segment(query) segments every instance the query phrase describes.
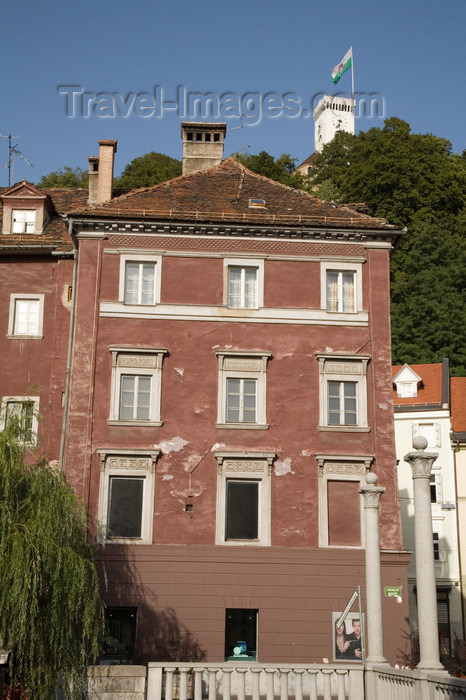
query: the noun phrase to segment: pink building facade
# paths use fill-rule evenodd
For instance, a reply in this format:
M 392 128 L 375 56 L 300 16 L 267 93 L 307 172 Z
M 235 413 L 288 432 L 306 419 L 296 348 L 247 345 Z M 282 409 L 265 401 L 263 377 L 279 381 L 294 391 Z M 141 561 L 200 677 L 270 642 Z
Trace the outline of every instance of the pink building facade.
M 62 312 L 57 278 L 54 294 L 60 349 L 51 363 L 55 396 L 63 398 L 66 428 L 62 452 L 63 469 L 86 505 L 102 541 L 108 587 L 104 593 L 114 645 L 105 651 L 107 658 L 141 661 L 167 658 L 187 631 L 212 662 L 239 658 L 264 662 L 318 662 L 335 657 L 331 615 L 342 610 L 358 585 L 365 603 L 364 514 L 360 487 L 371 470 L 386 489 L 380 505 L 382 580 L 384 586 L 405 586 L 408 554 L 403 551 L 395 464 L 389 322 L 389 255 L 402 234 L 397 228 L 343 206 L 327 203 L 250 172 L 230 158 L 213 167 L 192 173 L 151 188 L 137 190 L 90 205 L 77 200 L 67 208 L 67 223 L 77 255 L 71 309 Z M 385 656 L 394 663 L 406 629 L 407 605 L 386 597 L 384 601 Z M 215 142 L 215 126 L 197 131 L 195 125 L 183 129 L 184 145 Z M 39 428 L 54 441 L 50 456 L 57 455 L 57 422 Z M 70 313 L 71 323 L 69 389 L 65 389 Z M 117 144 L 107 140 L 100 145 L 107 157 Z M 27 362 L 32 379 L 37 368 L 31 357 Z M 96 177 L 111 178 L 111 166 Z M 44 274 L 36 267 L 35 285 Z

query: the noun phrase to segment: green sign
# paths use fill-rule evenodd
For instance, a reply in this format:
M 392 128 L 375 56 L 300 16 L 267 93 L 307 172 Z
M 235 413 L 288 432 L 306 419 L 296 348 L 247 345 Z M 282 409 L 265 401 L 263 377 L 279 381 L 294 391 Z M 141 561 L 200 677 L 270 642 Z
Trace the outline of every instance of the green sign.
M 386 586 L 385 585 L 384 590 L 385 597 L 401 597 L 402 591 L 402 587 L 400 586 Z

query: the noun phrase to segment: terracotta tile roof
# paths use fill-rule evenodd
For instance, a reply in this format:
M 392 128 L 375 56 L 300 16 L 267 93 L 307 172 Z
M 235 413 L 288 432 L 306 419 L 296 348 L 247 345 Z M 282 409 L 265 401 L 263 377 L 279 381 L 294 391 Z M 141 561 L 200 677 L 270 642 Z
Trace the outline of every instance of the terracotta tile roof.
M 466 377 L 451 377 L 451 420 L 453 432 L 466 432 Z
M 240 222 L 260 224 L 287 224 L 356 229 L 373 229 L 399 232 L 400 228 L 389 224 L 384 220 L 370 217 L 345 206 L 321 201 L 311 194 L 291 188 L 254 173 L 232 158 L 228 158 L 217 166 L 194 174 L 181 176 L 155 186 L 131 191 L 104 204 L 90 208 L 70 210 L 70 214 L 102 218 L 150 218 L 191 221 Z M 265 199 L 265 209 L 250 209 L 248 199 Z
M 0 235 L 0 251 L 6 252 L 18 248 L 24 250 L 31 247 L 36 251 L 41 249 L 45 252 L 52 249 L 58 252 L 72 252 L 73 247 L 68 234 L 68 227 L 62 216 L 68 209 L 85 206 L 88 198 L 88 189 L 51 188 L 41 190 L 51 198 L 54 209 L 54 213 L 44 230 L 43 234 L 16 234 Z M 2 223 L 3 208 L 0 200 L 0 232 Z M 0 188 L 0 196 L 5 193 L 12 188 Z
M 442 363 L 434 363 L 432 364 L 409 364 L 408 366 L 422 379 L 422 383 L 418 387 L 417 397 L 413 397 L 401 398 L 397 396 L 396 386 L 393 391 L 394 406 L 411 405 L 441 404 L 442 400 Z M 395 377 L 398 372 L 402 369 L 403 365 L 392 366 L 392 377 Z

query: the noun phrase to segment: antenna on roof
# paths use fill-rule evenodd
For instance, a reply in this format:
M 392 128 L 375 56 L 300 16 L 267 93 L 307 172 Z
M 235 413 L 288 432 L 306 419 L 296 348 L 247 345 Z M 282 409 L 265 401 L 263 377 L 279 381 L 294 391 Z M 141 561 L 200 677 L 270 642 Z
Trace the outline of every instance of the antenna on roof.
M 245 151 L 247 151 L 250 147 L 251 146 L 246 146 L 232 153 L 229 157 L 233 156 L 234 157 Z
M 29 166 L 33 167 L 32 163 L 27 160 L 23 155 L 17 148 L 18 144 L 12 145 L 12 139 L 17 139 L 21 136 L 12 136 L 11 134 L 7 136 L 0 133 L 0 137 L 8 138 L 8 161 L 0 165 L 0 167 L 8 167 L 8 187 L 11 187 L 11 181 L 14 165 L 13 153 L 15 154 L 25 161 Z

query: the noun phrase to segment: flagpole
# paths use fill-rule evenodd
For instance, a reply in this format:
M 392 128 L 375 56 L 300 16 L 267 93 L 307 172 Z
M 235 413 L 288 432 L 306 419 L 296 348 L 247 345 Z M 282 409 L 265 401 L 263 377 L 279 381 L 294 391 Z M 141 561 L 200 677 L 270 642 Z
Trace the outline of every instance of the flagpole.
M 352 47 L 351 48 L 351 58 L 352 78 L 352 93 L 353 109 L 354 107 L 354 61 Z

